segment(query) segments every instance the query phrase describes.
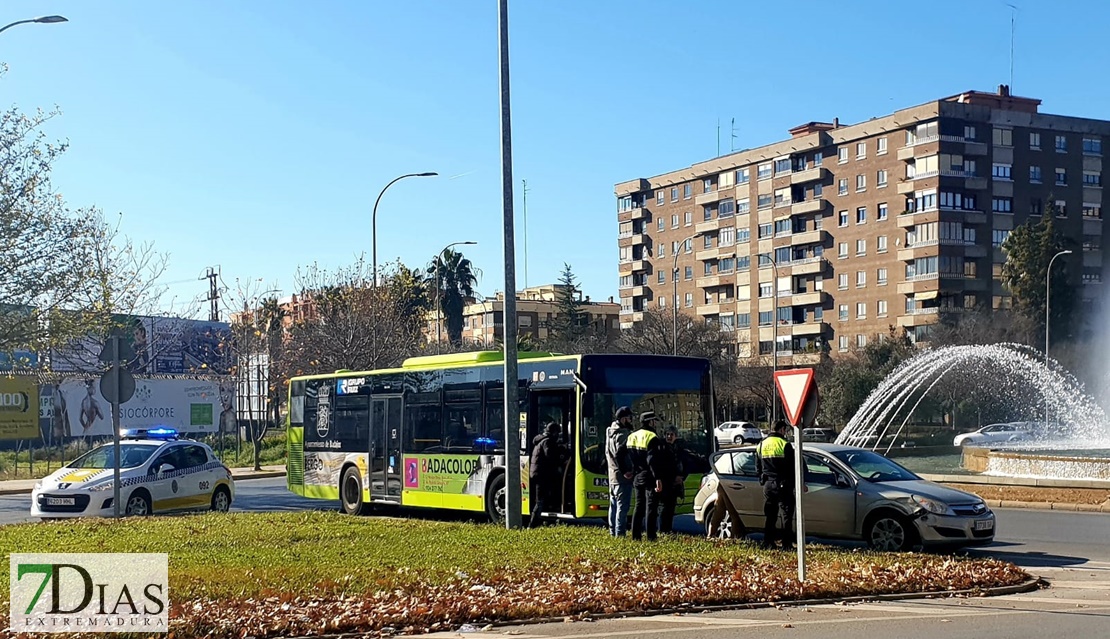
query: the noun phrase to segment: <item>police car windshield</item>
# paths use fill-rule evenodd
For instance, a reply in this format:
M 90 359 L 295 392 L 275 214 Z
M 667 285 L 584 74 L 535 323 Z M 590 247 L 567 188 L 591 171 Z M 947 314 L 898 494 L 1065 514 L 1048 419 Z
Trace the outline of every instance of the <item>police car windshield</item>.
M 79 457 L 69 464 L 69 468 L 96 469 L 102 469 L 113 468 L 115 463 L 114 446 L 109 444 L 97 448 Z M 120 468 L 132 468 L 142 466 L 160 446 L 150 445 L 128 444 L 124 443 L 120 445 L 122 463 Z

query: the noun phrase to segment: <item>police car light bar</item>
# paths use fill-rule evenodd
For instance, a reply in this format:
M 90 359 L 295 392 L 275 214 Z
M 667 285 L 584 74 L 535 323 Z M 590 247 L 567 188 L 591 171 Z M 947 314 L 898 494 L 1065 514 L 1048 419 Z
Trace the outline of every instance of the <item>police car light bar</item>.
M 178 433 L 176 429 L 161 427 L 146 429 L 121 429 L 121 438 L 130 439 L 176 440 L 178 437 Z

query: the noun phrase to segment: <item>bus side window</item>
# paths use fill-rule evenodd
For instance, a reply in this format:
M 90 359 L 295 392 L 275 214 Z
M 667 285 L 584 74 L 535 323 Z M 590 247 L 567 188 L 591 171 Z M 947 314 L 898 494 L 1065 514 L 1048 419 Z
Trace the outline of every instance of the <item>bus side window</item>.
M 481 436 L 480 421 L 480 406 L 476 404 L 448 404 L 445 435 L 444 439 L 446 448 L 450 452 L 458 452 L 462 453 L 482 451 L 484 449 L 475 441 Z
M 504 414 L 502 405 L 488 402 L 485 405 L 485 415 L 486 431 L 483 436 L 485 440 L 483 448 L 483 452 L 504 451 Z
M 443 452 L 443 437 L 440 407 L 438 404 L 411 404 L 406 407 L 405 415 L 407 423 L 406 434 L 406 450 L 413 453 L 426 452 Z

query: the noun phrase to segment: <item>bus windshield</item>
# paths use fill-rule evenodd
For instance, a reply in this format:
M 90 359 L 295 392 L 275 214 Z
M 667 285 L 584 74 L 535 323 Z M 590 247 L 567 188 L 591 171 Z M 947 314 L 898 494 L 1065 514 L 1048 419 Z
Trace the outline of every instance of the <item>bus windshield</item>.
M 638 427 L 640 413 L 653 411 L 659 420 L 656 430 L 660 435 L 664 427 L 674 425 L 678 430 L 678 444 L 682 453 L 682 459 L 686 473 L 702 473 L 708 470 L 708 456 L 711 451 L 711 440 L 709 436 L 710 393 L 707 367 L 699 361 L 675 360 L 693 364 L 683 367 L 656 362 L 654 366 L 607 364 L 584 370 L 588 389 L 580 450 L 583 467 L 590 472 L 605 475 L 607 471 L 604 448 L 605 434 L 617 407 L 629 406 L 635 415 L 633 428 Z

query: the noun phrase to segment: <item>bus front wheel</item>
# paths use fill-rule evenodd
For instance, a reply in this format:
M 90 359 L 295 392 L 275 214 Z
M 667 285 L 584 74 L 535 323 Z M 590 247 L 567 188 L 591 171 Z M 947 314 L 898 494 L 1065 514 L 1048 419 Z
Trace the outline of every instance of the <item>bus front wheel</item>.
M 351 515 L 360 515 L 365 513 L 367 508 L 363 501 L 363 491 L 360 471 L 354 466 L 349 466 L 343 473 L 339 488 L 341 507 L 344 513 Z
M 504 474 L 500 474 L 492 479 L 487 489 L 485 503 L 487 515 L 493 523 L 504 524 L 506 516 L 506 483 Z

